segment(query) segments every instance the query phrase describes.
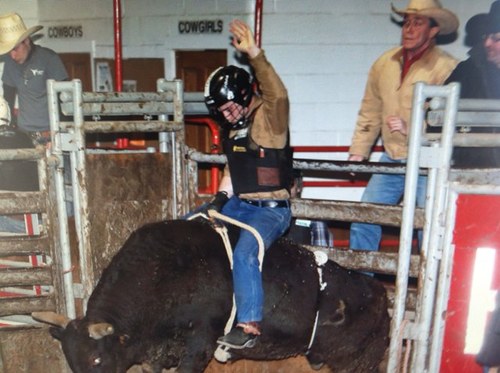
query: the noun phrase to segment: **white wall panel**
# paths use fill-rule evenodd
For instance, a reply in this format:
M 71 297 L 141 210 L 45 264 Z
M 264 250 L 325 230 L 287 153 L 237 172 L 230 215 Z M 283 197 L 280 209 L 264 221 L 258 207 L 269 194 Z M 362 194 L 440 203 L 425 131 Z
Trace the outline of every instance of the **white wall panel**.
M 262 32 L 263 47 L 288 87 L 291 103 L 292 141 L 298 145 L 348 145 L 356 118 L 370 66 L 383 51 L 399 43 L 401 29 L 391 18 L 391 0 L 264 0 Z M 174 50 L 195 50 L 228 48 L 228 63 L 234 63 L 233 50 L 229 43 L 228 24 L 234 18 L 241 18 L 253 25 L 255 0 L 122 0 L 123 23 L 123 57 L 158 57 L 166 59 L 167 79 L 174 76 Z M 107 0 L 1 0 L 0 12 L 18 11 L 24 18 L 28 27 L 37 24 L 45 25 L 44 37 L 38 42 L 61 52 L 95 52 L 96 57 L 113 57 L 113 1 Z M 473 14 L 489 11 L 491 0 L 442 0 L 442 4 L 456 12 L 461 22 L 457 40 L 442 47 L 460 59 L 466 58 L 468 48 L 463 45 L 465 23 Z M 179 34 L 178 23 L 182 20 L 210 20 L 223 19 L 225 29 L 219 34 Z M 46 34 L 48 26 L 82 24 L 84 36 L 79 40 L 49 39 Z M 404 8 L 409 0 L 392 0 L 398 8 Z

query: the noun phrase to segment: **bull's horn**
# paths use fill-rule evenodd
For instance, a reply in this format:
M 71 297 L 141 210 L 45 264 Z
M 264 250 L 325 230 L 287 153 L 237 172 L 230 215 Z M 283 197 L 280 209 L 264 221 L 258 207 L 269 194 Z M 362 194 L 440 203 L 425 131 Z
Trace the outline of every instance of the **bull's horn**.
M 71 320 L 71 319 L 64 315 L 58 314 L 54 312 L 48 311 L 46 312 L 32 312 L 31 314 L 32 318 L 38 321 L 65 328 Z
M 114 333 L 114 328 L 111 324 L 107 323 L 98 323 L 94 324 L 90 324 L 88 327 L 89 335 L 92 338 L 97 340 Z

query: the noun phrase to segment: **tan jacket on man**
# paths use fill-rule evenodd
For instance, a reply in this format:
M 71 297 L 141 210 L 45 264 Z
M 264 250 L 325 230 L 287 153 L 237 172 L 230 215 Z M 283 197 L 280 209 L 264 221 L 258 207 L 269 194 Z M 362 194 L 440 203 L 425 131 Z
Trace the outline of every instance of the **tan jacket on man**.
M 407 124 L 407 133 L 411 132 L 411 112 L 413 96 L 414 84 L 419 81 L 434 85 L 442 85 L 459 61 L 436 46 L 431 46 L 420 59 L 413 63 L 403 81 L 401 83 L 401 76 L 403 60 L 402 48 L 398 47 L 391 49 L 378 58 L 372 66 L 369 75 L 350 149 L 349 154 L 362 156 L 368 159 L 372 147 L 377 139 L 381 135 L 385 150 L 390 158 L 399 160 L 407 158 L 408 138 L 399 131 L 390 132 L 388 126 L 384 125 L 387 117 L 393 115 L 401 117 Z

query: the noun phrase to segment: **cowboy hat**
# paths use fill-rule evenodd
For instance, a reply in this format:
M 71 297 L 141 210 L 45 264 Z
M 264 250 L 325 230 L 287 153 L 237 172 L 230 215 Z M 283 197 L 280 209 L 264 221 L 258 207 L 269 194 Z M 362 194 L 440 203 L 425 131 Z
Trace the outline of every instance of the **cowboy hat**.
M 391 5 L 392 11 L 401 16 L 409 14 L 414 14 L 431 18 L 437 23 L 440 29 L 439 34 L 444 35 L 450 34 L 456 32 L 459 25 L 459 21 L 456 15 L 450 11 L 442 7 L 439 0 L 410 0 L 410 1 L 406 9 L 396 9 L 392 3 Z
M 26 27 L 21 17 L 16 13 L 7 13 L 9 14 L 0 15 L 0 56 L 9 52 L 21 42 L 31 35 L 43 28 L 43 26 L 34 26 L 28 29 Z

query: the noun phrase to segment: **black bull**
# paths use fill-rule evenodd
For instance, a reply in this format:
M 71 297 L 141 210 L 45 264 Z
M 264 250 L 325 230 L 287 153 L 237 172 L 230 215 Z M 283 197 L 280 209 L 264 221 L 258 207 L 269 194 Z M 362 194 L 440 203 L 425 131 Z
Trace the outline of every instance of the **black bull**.
M 101 372 L 125 372 L 131 365 L 146 363 L 156 372 L 177 366 L 177 372 L 203 372 L 213 355 L 218 337 L 222 335 L 232 307 L 232 279 L 227 256 L 221 237 L 207 222 L 175 220 L 146 225 L 133 233 L 105 270 L 89 300 L 86 316 L 82 319 L 57 321 L 46 319 L 42 320 L 60 326 L 50 329 L 52 336 L 60 340 L 66 359 L 75 373 Z M 265 302 L 262 334 L 254 348 L 231 352 L 232 359 L 275 360 L 305 354 L 310 343 L 317 310 L 319 314 L 316 334 L 308 355 L 316 362 L 323 362 L 336 372 L 375 372 L 387 346 L 389 322 L 385 288 L 371 277 L 347 270 L 330 261 L 323 268 L 322 280 L 328 284 L 323 291 L 319 291 L 319 276 L 313 253 L 283 239 L 277 242 L 266 252 L 263 268 Z M 44 319 L 39 315 L 34 315 L 38 319 Z

